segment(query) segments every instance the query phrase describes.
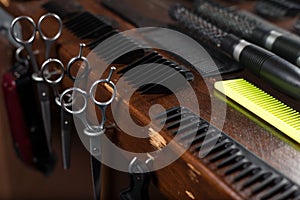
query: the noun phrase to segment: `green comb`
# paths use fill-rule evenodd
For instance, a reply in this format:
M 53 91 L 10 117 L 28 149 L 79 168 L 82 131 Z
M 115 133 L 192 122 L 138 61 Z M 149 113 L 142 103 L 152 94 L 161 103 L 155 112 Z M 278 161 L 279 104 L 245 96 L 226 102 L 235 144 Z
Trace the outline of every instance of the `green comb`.
M 264 120 L 299 143 L 300 143 L 300 113 L 276 99 L 262 90 L 247 81 L 243 79 L 235 79 L 233 80 L 219 81 L 214 84 L 215 88 L 222 93 Z

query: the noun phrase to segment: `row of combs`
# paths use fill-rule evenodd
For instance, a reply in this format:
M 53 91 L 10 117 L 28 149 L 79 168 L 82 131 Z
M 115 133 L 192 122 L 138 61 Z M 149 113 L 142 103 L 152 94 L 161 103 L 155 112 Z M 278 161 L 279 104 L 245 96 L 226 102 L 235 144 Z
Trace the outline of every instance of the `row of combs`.
M 300 199 L 300 187 L 292 181 L 276 170 L 260 159 L 236 141 L 215 127 L 211 127 L 208 122 L 186 108 L 180 107 L 174 107 L 167 110 L 167 111 L 156 116 L 157 123 L 164 123 L 163 117 L 167 116 L 165 124 L 166 129 L 171 131 L 172 135 L 178 135 L 180 143 L 184 145 L 189 140 L 191 144 L 189 151 L 200 159 L 212 170 L 217 174 L 223 177 L 226 182 L 242 194 L 247 198 L 256 199 L 274 199 L 278 200 L 291 199 Z M 205 141 L 205 145 L 209 144 L 210 142 L 217 141 L 217 142 L 205 158 L 199 158 L 199 151 L 203 145 L 205 137 L 209 138 Z M 226 178 L 230 176 L 232 178 Z M 245 192 L 246 190 L 251 192 Z M 180 130 L 178 129 L 180 125 Z
M 167 68 L 160 70 L 154 67 L 146 71 L 142 71 L 134 77 L 126 77 L 125 72 L 140 65 L 152 63 L 155 64 L 162 64 L 171 68 L 182 75 L 188 82 L 194 79 L 193 73 L 185 67 L 172 60 L 166 58 L 159 53 L 151 49 L 144 47 L 126 36 L 121 34 L 117 29 L 105 20 L 98 16 L 86 11 L 74 14 L 65 20 L 64 21 L 64 26 L 77 37 L 81 39 L 86 39 L 90 41 L 87 46 L 104 61 L 108 61 L 118 56 L 112 63 L 120 63 L 128 65 L 117 73 L 123 75 L 133 87 L 143 94 L 168 94 L 171 92 L 167 88 L 159 85 L 167 79 L 172 79 L 173 75 L 168 75 L 168 77 L 160 77 L 162 81 L 158 79 L 157 73 L 164 74 L 168 74 L 168 70 Z M 142 79 L 145 77 L 149 77 L 149 74 L 157 75 L 152 77 L 151 81 L 159 84 L 149 84 L 136 88 L 139 82 L 134 82 L 138 79 Z M 114 37 L 113 42 L 108 45 L 101 48 L 96 48 L 102 41 L 112 36 Z M 52 0 L 43 6 L 48 12 L 55 12 L 53 9 Z M 121 53 L 125 51 L 130 51 L 123 55 Z M 179 88 L 182 84 L 177 84 Z M 119 58 L 118 55 L 122 55 Z

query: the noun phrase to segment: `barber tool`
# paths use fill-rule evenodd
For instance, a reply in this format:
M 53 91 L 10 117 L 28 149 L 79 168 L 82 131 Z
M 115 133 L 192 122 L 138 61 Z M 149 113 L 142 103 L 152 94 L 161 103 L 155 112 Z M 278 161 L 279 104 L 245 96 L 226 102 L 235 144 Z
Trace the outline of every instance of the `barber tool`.
M 279 56 L 287 60 L 296 65 L 300 66 L 300 43 L 299 39 L 294 38 L 270 28 L 263 25 L 259 23 L 255 20 L 251 19 L 244 15 L 240 15 L 237 11 L 224 7 L 205 1 L 201 1 L 198 5 L 197 3 L 196 11 L 200 16 L 213 24 L 229 33 L 232 33 L 258 45 L 264 48 L 273 52 Z
M 99 56 L 106 61 L 117 56 L 117 59 L 112 61 L 112 63 L 118 63 L 127 64 L 131 62 L 144 54 L 144 50 L 136 43 L 120 33 L 113 24 L 115 23 L 95 15 L 87 11 L 85 11 L 74 16 L 65 21 L 64 24 L 68 30 L 81 39 L 91 39 L 87 46 L 95 53 Z M 115 37 L 113 42 L 106 46 L 101 46 L 101 48 L 96 48 L 99 44 L 110 37 Z M 123 51 L 130 49 L 135 51 L 130 51 L 122 56 L 118 57 L 120 55 L 122 55 Z
M 214 66 L 208 65 L 197 65 L 197 69 L 200 73 L 202 77 L 209 77 L 218 75 L 231 73 L 239 71 L 243 69 L 244 68 L 235 61 L 231 59 L 222 51 L 217 47 L 214 45 L 209 44 L 203 41 L 198 41 L 201 46 L 207 51 L 213 60 L 215 64 Z M 184 33 L 188 31 L 184 27 L 176 25 L 177 24 L 169 24 L 168 27 L 177 31 L 182 32 Z M 194 66 L 199 62 L 201 62 L 201 58 L 197 58 L 200 60 L 192 65 L 194 65 Z
M 53 171 L 56 161 L 55 154 L 51 153 L 48 149 L 42 121 L 36 109 L 36 100 L 34 97 L 34 93 L 31 76 L 29 72 L 29 59 L 20 57 L 21 51 L 25 48 L 21 45 L 16 51 L 16 58 L 17 62 L 10 71 L 3 75 L 3 87 L 4 95 L 7 107 L 12 136 L 15 148 L 21 159 L 25 164 L 41 172 L 46 175 L 48 175 Z
M 149 159 L 144 163 L 136 157 L 134 157 L 130 163 L 128 168 L 129 172 L 130 180 L 130 187 L 120 193 L 120 199 L 123 200 L 147 200 L 151 199 L 149 197 L 148 190 L 150 182 L 150 174 L 148 166 L 150 165 L 151 160 Z
M 121 74 L 134 67 L 139 66 L 134 63 L 140 62 L 140 64 L 148 64 L 149 63 L 139 61 L 146 61 L 148 57 L 151 53 L 157 54 L 157 60 L 153 61 L 155 62 L 159 61 L 162 56 L 158 53 L 149 48 L 145 48 L 137 42 L 132 39 L 121 33 L 116 29 L 109 23 L 95 15 L 87 11 L 84 11 L 73 16 L 64 21 L 64 24 L 68 30 L 69 30 L 81 39 L 91 39 L 92 41 L 87 44 L 88 48 L 89 48 L 104 61 L 112 63 L 119 63 L 126 64 L 130 67 L 126 68 L 120 70 L 123 72 L 117 72 Z M 166 62 L 164 64 L 176 70 L 184 76 L 188 81 L 193 80 L 193 76 L 192 72 L 183 66 L 178 64 L 170 59 L 163 58 Z M 140 93 L 147 94 L 168 94 L 170 91 L 158 84 L 148 85 L 142 88 L 138 88 Z M 99 44 L 109 38 L 113 40 L 107 45 Z M 172 76 L 168 77 L 169 78 L 164 77 L 160 81 L 172 80 Z M 128 79 L 134 87 L 138 84 L 132 81 L 133 80 Z M 144 76 L 147 74 L 145 73 L 141 73 L 138 75 Z M 158 72 L 158 70 L 152 70 L 152 72 Z M 125 51 L 129 52 L 125 54 L 122 53 Z M 180 87 L 180 84 L 177 85 Z M 117 58 L 114 60 L 112 59 Z
M 208 122 L 191 111 L 187 108 L 181 107 L 174 107 L 169 109 L 155 117 L 156 119 L 156 123 L 165 123 L 166 130 L 169 130 L 171 135 L 177 135 L 179 144 L 186 145 L 188 140 L 191 145 L 189 150 L 192 154 L 203 162 L 215 173 L 223 177 L 224 182 L 238 191 L 241 191 L 242 198 L 249 199 L 249 198 L 266 200 L 267 199 L 296 199 L 300 197 L 300 186 L 295 183 L 252 153 L 242 145 L 225 133 L 221 131 Z M 185 128 L 179 130 L 178 126 L 185 126 Z M 243 193 L 246 189 L 250 192 Z M 211 145 L 211 149 L 205 147 Z M 167 119 L 162 119 L 165 115 Z M 204 157 L 201 155 L 207 155 Z
M 169 19 L 163 17 L 163 15 L 166 11 L 168 8 L 168 2 L 158 1 L 137 2 L 133 0 L 104 0 L 100 3 L 122 17 L 132 24 L 137 27 L 163 27 L 166 23 L 165 21 Z M 152 15 L 148 15 L 147 13 L 151 13 L 154 12 L 158 14 L 162 14 L 159 20 Z
M 256 4 L 254 9 L 257 14 L 274 19 L 276 19 L 284 17 L 292 17 L 298 14 L 300 10 L 300 6 L 299 2 L 290 0 L 284 0 L 286 1 L 278 0 L 270 0 L 266 1 L 262 0 L 258 0 Z
M 81 39 L 92 39 L 94 40 L 105 35 L 107 33 L 114 32 L 115 27 L 112 26 L 112 24 L 105 21 L 98 16 L 96 16 L 88 11 L 84 11 L 73 16 L 65 21 L 64 20 L 64 24 L 68 30 L 69 30 Z
M 122 0 L 117 3 L 113 0 L 105 0 L 101 2 L 101 3 L 118 14 L 127 19 L 138 27 L 144 27 L 155 26 L 164 27 L 168 23 L 168 27 L 174 29 L 178 31 L 183 31 L 177 26 L 173 26 L 169 24 L 170 20 L 166 18 L 166 21 L 158 21 L 147 15 L 144 15 L 140 8 L 141 7 L 135 7 L 136 2 L 129 0 Z M 217 75 L 237 71 L 243 69 L 237 63 L 231 60 L 219 51 L 215 49 L 211 46 L 205 45 L 202 42 L 201 44 L 212 57 L 216 64 L 216 68 L 209 65 L 202 65 L 198 66 L 198 70 L 200 70 L 202 76 L 205 77 Z M 158 8 L 165 12 L 169 7 L 168 3 L 163 2 L 157 3 L 159 2 L 155 2 L 147 1 L 152 6 L 144 7 L 143 11 L 146 10 L 151 12 L 154 9 L 157 13 Z M 153 87 L 151 90 L 153 91 Z
M 62 1 L 58 0 L 51 0 L 42 5 L 43 8 L 48 11 L 48 12 L 57 14 L 62 20 L 65 20 L 79 13 L 84 11 L 84 9 L 80 4 L 80 3 L 72 1 L 73 0 L 66 0 Z
M 177 21 L 183 26 L 190 30 L 189 34 L 196 38 L 198 40 L 205 40 L 213 44 L 229 54 L 231 58 L 237 61 L 256 75 L 268 82 L 275 88 L 292 97 L 298 99 L 300 98 L 300 68 L 292 64 L 268 51 L 248 42 L 244 40 L 241 40 L 235 36 L 222 30 L 200 17 L 196 15 L 184 7 L 177 4 L 170 9 L 170 16 Z
M 235 79 L 233 80 L 220 81 L 215 83 L 215 88 L 222 93 L 238 103 L 273 126 L 287 135 L 291 138 L 300 143 L 300 134 L 299 136 L 300 128 L 300 113 L 263 91 L 247 81 L 243 79 Z
M 106 111 L 107 106 L 109 106 L 114 99 L 116 95 L 116 87 L 114 83 L 110 80 L 115 67 L 112 67 L 109 74 L 107 78 L 98 80 L 93 83 L 88 92 L 76 87 L 70 88 L 66 90 L 61 94 L 60 99 L 61 104 L 64 109 L 71 114 L 80 119 L 80 120 L 84 126 L 83 134 L 89 138 L 89 143 L 91 158 L 91 163 L 93 182 L 94 199 L 97 200 L 100 198 L 100 174 L 100 170 L 101 162 L 100 164 L 101 156 L 101 136 L 105 133 Z M 89 99 L 97 105 L 101 113 L 101 120 L 100 124 L 96 126 L 92 125 L 88 122 L 87 115 L 87 107 Z M 96 89 L 99 84 L 106 84 L 111 87 L 113 92 L 111 98 L 107 101 L 102 102 L 97 100 L 95 96 Z M 72 107 L 70 103 L 65 101 L 66 97 L 68 100 L 70 95 L 72 96 Z
M 79 55 L 71 59 L 68 64 L 66 72 L 63 64 L 60 60 L 51 58 L 47 59 L 42 65 L 41 70 L 41 75 L 46 83 L 50 84 L 53 90 L 54 98 L 56 103 L 61 109 L 60 114 L 61 112 L 61 133 L 62 151 L 63 165 L 64 169 L 68 169 L 70 166 L 71 131 L 72 115 L 64 110 L 60 102 L 61 95 L 58 88 L 63 78 L 66 73 L 71 80 L 83 79 L 87 77 L 89 73 L 90 69 L 88 60 L 82 55 L 85 44 L 81 43 L 79 51 Z M 77 62 L 84 62 L 84 68 L 81 73 L 81 71 L 75 76 L 73 68 Z M 69 100 L 65 103 L 72 103 L 72 96 L 69 96 Z
M 176 75 L 180 75 L 184 76 L 185 80 L 190 81 L 194 79 L 194 76 L 192 72 L 183 66 L 177 63 L 166 58 L 157 52 L 153 51 L 148 53 L 144 56 L 134 62 L 119 70 L 117 74 L 120 74 L 131 84 L 139 90 L 136 90 L 142 94 L 150 94 L 161 93 L 161 92 L 165 93 L 169 93 L 169 91 L 166 91 L 166 88 L 162 88 L 159 84 L 161 84 L 168 81 L 172 83 L 178 79 L 174 80 Z M 128 75 L 125 73 L 134 68 L 134 72 Z M 152 83 L 140 86 L 142 87 L 138 87 L 138 85 L 144 82 L 147 83 L 147 82 Z M 182 86 L 186 83 L 175 83 Z
M 71 115 L 63 110 L 59 102 L 60 94 L 58 90 L 58 85 L 62 80 L 64 76 L 65 73 L 63 64 L 57 59 L 48 58 L 43 64 L 41 68 L 41 74 L 45 82 L 51 85 L 53 90 L 55 101 L 57 105 L 61 107 L 61 133 L 62 151 L 63 165 L 64 169 L 68 169 L 70 166 L 70 148 L 71 130 L 72 115 Z M 52 65 L 50 64 L 55 64 L 55 69 Z M 52 67 L 52 69 L 49 68 Z
M 20 104 L 20 99 L 17 88 L 16 79 L 28 72 L 28 61 L 25 59 L 21 59 L 19 55 L 23 48 L 22 46 L 16 50 L 16 54 L 17 62 L 13 67 L 12 71 L 5 73 L 2 78 L 2 88 L 4 96 L 4 99 L 6 106 L 11 133 L 15 150 L 19 158 L 27 165 L 31 167 L 35 166 L 34 165 L 33 160 L 33 152 L 29 136 L 29 132 L 24 116 L 21 103 Z
M 49 57 L 52 45 L 55 40 L 60 36 L 62 29 L 62 23 L 60 19 L 56 14 L 49 13 L 40 17 L 37 26 L 31 17 L 25 16 L 21 16 L 14 19 L 11 24 L 11 34 L 15 41 L 22 45 L 28 53 L 34 73 L 32 77 L 37 83 L 37 89 L 38 97 L 41 109 L 44 127 L 47 140 L 47 145 L 50 152 L 52 152 L 51 141 L 51 117 L 49 97 L 49 90 L 47 86 L 43 81 L 43 80 L 40 76 L 40 71 L 35 57 L 32 50 L 32 45 L 35 39 L 36 35 L 36 30 L 38 31 L 40 36 L 44 41 L 46 46 L 45 55 L 45 60 Z M 32 25 L 33 31 L 31 37 L 27 40 L 20 38 L 14 30 L 17 23 L 23 21 L 23 20 L 28 21 Z M 58 32 L 52 38 L 45 35 L 42 30 L 42 22 L 47 18 L 53 18 L 58 21 L 59 27 Z

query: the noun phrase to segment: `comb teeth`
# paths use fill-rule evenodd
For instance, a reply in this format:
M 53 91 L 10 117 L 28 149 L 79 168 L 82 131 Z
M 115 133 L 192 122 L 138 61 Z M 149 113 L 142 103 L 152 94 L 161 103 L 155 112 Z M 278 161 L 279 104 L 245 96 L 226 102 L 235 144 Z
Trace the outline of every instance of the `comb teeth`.
M 215 83 L 215 88 L 244 107 L 275 127 L 299 143 L 300 143 L 300 133 L 299 135 L 300 127 L 300 113 L 276 99 L 247 81 L 243 79 L 234 79 L 236 80 L 221 81 Z
M 103 18 L 103 20 L 96 16 L 86 11 L 71 18 L 64 22 L 64 24 L 68 30 L 81 39 L 93 39 L 87 46 L 92 50 L 100 57 L 106 61 L 110 61 L 110 59 L 115 58 L 111 63 L 122 63 L 126 64 L 132 62 L 137 58 L 144 55 L 144 50 L 138 44 L 131 40 L 126 36 L 122 35 L 109 24 Z M 114 37 L 112 43 L 102 48 L 96 48 L 99 44 L 109 37 Z M 122 54 L 125 50 L 130 52 L 120 57 L 117 56 Z
M 76 2 L 69 0 L 59 1 L 61 0 L 52 0 L 43 4 L 42 7 L 49 12 L 57 14 L 62 20 L 66 19 L 78 13 L 82 12 L 84 8 L 77 2 Z
M 65 27 L 68 29 L 78 37 L 81 39 L 95 39 L 102 36 L 102 35 L 111 31 L 113 31 L 112 27 L 101 20 L 99 18 L 88 12 L 83 12 L 75 16 L 64 22 Z
M 129 64 L 128 66 L 120 70 L 118 73 L 124 76 L 125 80 L 127 81 L 142 94 L 152 94 L 171 93 L 171 91 L 162 85 L 165 83 L 171 83 L 172 85 L 184 86 L 185 83 L 176 83 L 176 75 L 180 75 L 184 76 L 185 80 L 190 81 L 194 79 L 194 76 L 192 72 L 183 66 L 181 66 L 176 63 L 165 58 L 155 51 L 147 50 L 151 53 L 147 53 L 145 49 L 134 41 L 126 36 L 121 34 L 116 30 L 90 13 L 86 12 L 76 16 L 64 23 L 67 28 L 77 36 L 82 39 L 87 38 L 96 38 L 87 45 L 93 52 L 107 62 Z M 140 72 L 133 75 L 129 76 L 124 73 L 143 64 L 150 64 L 145 68 L 141 69 L 137 68 L 136 71 Z M 99 44 L 109 37 L 112 37 L 112 42 L 107 45 L 102 45 L 101 48 L 96 48 Z M 147 81 L 153 83 L 140 86 L 142 81 L 147 83 Z M 157 64 L 163 64 L 168 67 L 162 68 Z M 155 66 L 152 68 L 148 66 L 151 64 Z M 129 53 L 123 54 L 126 50 Z
M 221 39 L 225 37 L 228 34 L 214 25 L 198 16 L 178 3 L 170 8 L 169 13 L 172 18 L 177 21 L 185 27 L 193 32 L 192 34 L 199 39 L 202 39 L 211 42 L 217 46 L 220 46 L 221 42 Z
M 221 132 L 216 128 L 200 117 L 186 108 L 177 107 L 173 107 L 155 117 L 158 123 L 162 123 L 162 117 L 166 115 L 166 129 L 172 131 L 172 134 L 180 134 L 178 142 L 183 145 L 191 144 L 190 151 L 192 153 L 200 159 L 205 159 L 205 162 L 210 169 L 217 172 L 222 177 L 231 176 L 230 180 L 224 179 L 227 183 L 240 191 L 246 198 L 263 199 L 288 199 L 290 198 L 295 199 L 300 198 L 300 187 L 250 152 L 240 144 L 223 132 Z M 200 150 L 202 146 L 209 144 L 214 144 L 210 142 L 215 142 L 215 144 L 212 148 L 211 151 L 204 149 L 205 153 L 207 153 L 206 158 L 201 158 L 199 153 L 204 154 Z M 179 132 L 178 128 L 181 119 L 186 120 L 183 127 Z M 199 118 L 195 122 L 187 120 L 194 117 L 193 116 Z M 192 134 L 195 138 L 191 139 Z M 183 118 L 180 114 L 185 115 Z M 244 192 L 246 190 L 249 192 Z
M 186 83 L 177 82 L 178 78 L 178 75 L 182 75 L 185 79 L 184 80 L 190 81 L 194 79 L 194 76 L 192 72 L 186 68 L 166 58 L 157 52 L 155 51 L 150 52 L 146 54 L 122 69 L 117 72 L 119 74 L 135 88 L 139 87 L 137 91 L 142 94 L 149 93 L 156 93 L 156 91 L 164 90 L 166 94 L 167 93 L 172 93 L 168 89 L 162 86 L 164 83 L 174 85 L 177 81 L 176 85 L 184 86 Z M 135 69 L 130 73 L 126 74 L 129 70 Z M 141 83 L 148 83 L 152 83 L 144 85 Z

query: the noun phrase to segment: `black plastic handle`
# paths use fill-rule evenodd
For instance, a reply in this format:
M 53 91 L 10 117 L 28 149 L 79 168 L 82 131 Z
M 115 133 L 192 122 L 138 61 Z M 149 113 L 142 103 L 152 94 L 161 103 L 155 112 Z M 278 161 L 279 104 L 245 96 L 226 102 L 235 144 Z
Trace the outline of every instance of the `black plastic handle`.
M 293 38 L 282 35 L 278 37 L 277 37 L 272 46 L 272 47 L 271 51 L 294 64 L 298 66 L 300 66 L 300 40 L 297 40 Z
M 296 99 L 300 99 L 300 68 L 292 64 L 278 56 L 266 50 L 254 45 L 247 45 L 241 52 L 239 58 L 239 62 L 245 67 L 249 69 L 260 77 L 267 81 L 276 89 Z

